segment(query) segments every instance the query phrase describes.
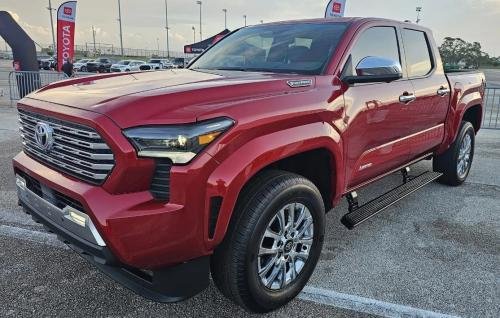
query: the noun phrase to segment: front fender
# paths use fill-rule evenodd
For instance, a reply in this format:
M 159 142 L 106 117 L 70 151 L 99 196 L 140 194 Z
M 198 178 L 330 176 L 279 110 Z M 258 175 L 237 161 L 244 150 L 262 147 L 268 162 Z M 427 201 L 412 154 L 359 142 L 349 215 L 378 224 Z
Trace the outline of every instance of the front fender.
M 209 177 L 207 183 L 207 189 L 206 206 L 209 206 L 210 197 L 219 196 L 223 198 L 213 238 L 207 240 L 207 248 L 213 249 L 223 240 L 230 222 L 237 199 L 244 185 L 256 174 L 264 168 L 277 161 L 307 151 L 318 149 L 326 149 L 331 155 L 335 164 L 335 172 L 332 182 L 332 189 L 343 189 L 344 175 L 343 167 L 342 142 L 340 136 L 333 127 L 324 122 L 317 122 L 274 132 L 254 138 L 222 160 L 216 157 L 220 164 Z M 208 236 L 209 210 L 205 218 L 206 239 Z M 333 196 L 336 201 L 341 197 Z

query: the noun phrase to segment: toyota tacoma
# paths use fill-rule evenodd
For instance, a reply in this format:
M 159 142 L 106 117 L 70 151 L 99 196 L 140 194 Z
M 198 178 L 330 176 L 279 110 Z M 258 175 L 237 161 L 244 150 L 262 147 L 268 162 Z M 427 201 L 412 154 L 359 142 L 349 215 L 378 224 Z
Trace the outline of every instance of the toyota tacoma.
M 109 276 L 144 297 L 161 302 L 179 301 L 195 295 L 209 285 L 209 275 L 224 295 L 251 312 L 267 312 L 286 304 L 303 289 L 319 260 L 325 233 L 325 214 L 346 197 L 350 208 L 340 220 L 349 230 L 434 180 L 453 186 L 461 185 L 469 175 L 474 153 L 474 141 L 481 124 L 485 78 L 480 72 L 445 74 L 432 31 L 415 24 L 375 18 L 341 18 L 282 22 L 245 27 L 228 35 L 189 64 L 188 68 L 159 72 L 96 75 L 53 83 L 27 96 L 18 103 L 23 150 L 13 161 L 20 206 L 28 213 Z M 366 203 L 358 198 L 357 190 L 394 172 L 403 173 L 401 185 Z M 433 170 L 413 176 L 408 167 L 419 161 L 431 159 Z

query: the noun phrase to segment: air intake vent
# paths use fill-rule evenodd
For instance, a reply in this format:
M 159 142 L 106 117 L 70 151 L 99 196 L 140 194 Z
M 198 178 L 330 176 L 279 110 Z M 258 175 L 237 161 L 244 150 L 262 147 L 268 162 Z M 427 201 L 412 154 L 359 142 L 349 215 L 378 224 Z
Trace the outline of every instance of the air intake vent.
M 172 162 L 168 159 L 156 159 L 156 166 L 154 174 L 152 179 L 151 186 L 150 190 L 154 198 L 161 201 L 169 201 L 170 197 L 170 171 L 172 166 Z
M 211 239 L 214 237 L 216 225 L 217 223 L 220 210 L 223 198 L 219 196 L 215 197 L 210 198 L 210 210 L 209 231 L 209 238 Z

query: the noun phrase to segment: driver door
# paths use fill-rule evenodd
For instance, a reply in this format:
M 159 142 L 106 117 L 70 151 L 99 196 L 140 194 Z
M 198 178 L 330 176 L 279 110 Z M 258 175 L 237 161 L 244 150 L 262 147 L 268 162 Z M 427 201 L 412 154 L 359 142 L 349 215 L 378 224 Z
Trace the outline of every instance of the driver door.
M 405 164 L 409 161 L 410 148 L 407 142 L 411 129 L 411 114 L 406 103 L 400 102 L 400 98 L 404 100 L 406 96 L 413 97 L 413 89 L 404 71 L 401 79 L 388 83 L 365 83 L 351 84 L 344 93 L 346 115 L 345 120 L 346 128 L 343 139 L 346 143 L 346 179 L 347 189 L 351 189 L 361 186 L 369 181 Z M 402 56 L 399 36 L 396 26 L 376 26 L 364 30 L 355 40 L 350 52 L 350 57 L 345 66 L 343 74 L 351 72 L 350 76 L 357 76 L 356 67 L 360 61 L 367 57 L 378 57 L 392 60 L 401 64 Z

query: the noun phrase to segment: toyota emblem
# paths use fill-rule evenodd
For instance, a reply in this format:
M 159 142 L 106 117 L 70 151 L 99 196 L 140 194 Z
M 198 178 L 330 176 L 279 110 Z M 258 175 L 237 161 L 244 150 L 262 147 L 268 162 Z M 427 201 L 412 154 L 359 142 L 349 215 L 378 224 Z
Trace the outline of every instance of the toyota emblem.
M 53 145 L 54 140 L 53 135 L 53 129 L 49 124 L 41 122 L 40 122 L 36 124 L 35 129 L 35 136 L 36 142 L 41 149 L 45 151 L 50 151 Z

